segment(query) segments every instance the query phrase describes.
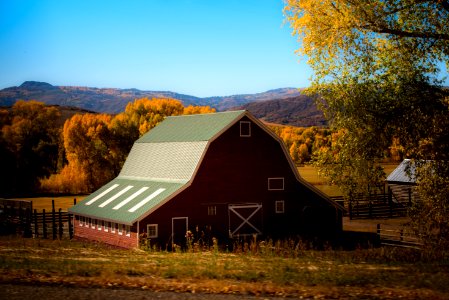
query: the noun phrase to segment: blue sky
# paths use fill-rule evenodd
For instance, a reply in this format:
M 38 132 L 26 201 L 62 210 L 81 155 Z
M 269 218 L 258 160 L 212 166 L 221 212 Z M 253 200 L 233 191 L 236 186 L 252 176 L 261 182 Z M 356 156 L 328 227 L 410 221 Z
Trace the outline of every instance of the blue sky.
M 311 73 L 304 60 L 294 53 L 298 45 L 287 23 L 283 25 L 283 0 L 132 0 L 128 1 L 110 0 L 41 0 L 37 1 L 11 0 L 0 0 L 0 88 L 18 85 L 27 80 L 45 81 L 54 85 L 72 85 L 98 87 L 135 88 L 146 90 L 167 90 L 202 97 L 262 92 L 271 89 L 283 87 L 308 87 Z

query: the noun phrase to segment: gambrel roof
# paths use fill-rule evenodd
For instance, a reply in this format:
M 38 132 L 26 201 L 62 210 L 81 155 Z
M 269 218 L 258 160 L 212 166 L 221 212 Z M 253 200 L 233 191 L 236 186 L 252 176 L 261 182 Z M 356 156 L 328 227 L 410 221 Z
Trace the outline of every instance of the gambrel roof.
M 285 147 L 280 139 L 247 111 L 233 111 L 209 114 L 189 115 L 168 117 L 161 123 L 135 142 L 118 177 L 105 185 L 68 210 L 70 213 L 130 225 L 144 218 L 189 186 L 198 169 L 210 143 L 237 122 L 245 116 L 257 124 L 271 136 L 278 141 L 284 152 L 296 177 L 299 181 L 338 209 L 344 210 L 344 208 L 332 201 L 328 197 L 301 178 Z
M 231 126 L 245 115 L 247 111 L 234 111 L 211 114 L 192 115 L 168 117 L 161 123 L 135 142 L 118 177 L 87 197 L 81 202 L 69 209 L 70 213 L 122 223 L 131 225 L 153 211 L 187 187 L 200 163 L 209 142 L 216 136 Z

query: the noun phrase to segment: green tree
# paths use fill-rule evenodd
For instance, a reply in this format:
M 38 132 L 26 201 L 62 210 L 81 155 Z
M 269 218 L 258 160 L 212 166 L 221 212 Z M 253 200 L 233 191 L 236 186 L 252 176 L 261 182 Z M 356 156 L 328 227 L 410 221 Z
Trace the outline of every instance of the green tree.
M 384 177 L 379 164 L 392 140 L 398 138 L 406 156 L 419 160 L 431 160 L 436 171 L 432 173 L 417 167 L 418 184 L 423 192 L 439 178 L 448 184 L 449 138 L 449 111 L 448 90 L 441 86 L 440 66 L 443 61 L 449 67 L 449 5 L 448 0 L 434 1 L 408 0 L 400 1 L 378 0 L 369 1 L 351 0 L 324 1 L 302 0 L 288 0 L 285 9 L 287 18 L 300 42 L 299 54 L 307 56 L 314 73 L 311 87 L 308 92 L 316 97 L 316 101 L 325 114 L 334 129 L 345 129 L 344 134 L 339 135 L 332 148 L 318 156 L 317 161 L 323 173 L 336 180 L 347 196 L 360 192 L 367 193 L 373 185 L 381 184 Z M 428 198 L 430 194 L 423 193 L 422 198 L 426 198 L 437 207 L 443 207 L 449 202 L 445 189 L 435 189 L 432 194 L 440 193 L 440 197 Z M 435 233 L 420 230 L 421 234 L 431 235 Z M 411 215 L 415 219 L 421 215 Z

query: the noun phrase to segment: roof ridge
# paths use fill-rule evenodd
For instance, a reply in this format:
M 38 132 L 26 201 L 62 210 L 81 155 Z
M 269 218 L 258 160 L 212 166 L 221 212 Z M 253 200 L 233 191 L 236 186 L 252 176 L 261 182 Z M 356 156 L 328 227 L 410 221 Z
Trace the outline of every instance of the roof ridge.
M 248 110 L 234 110 L 230 111 L 224 111 L 209 113 L 192 114 L 180 115 L 176 115 L 168 116 L 165 118 L 172 118 L 187 117 L 191 117 L 213 115 L 220 114 L 237 113 L 244 113 Z

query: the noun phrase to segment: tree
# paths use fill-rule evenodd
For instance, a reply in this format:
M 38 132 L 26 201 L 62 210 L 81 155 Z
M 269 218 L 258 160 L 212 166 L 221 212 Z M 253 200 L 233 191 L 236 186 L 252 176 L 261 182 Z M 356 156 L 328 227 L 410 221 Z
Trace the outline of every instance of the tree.
M 58 154 L 60 133 L 57 123 L 60 113 L 56 108 L 45 106 L 44 103 L 33 101 L 19 101 L 15 103 L 10 112 L 3 110 L 0 114 L 1 135 L 0 136 L 0 160 L 2 167 L 2 172 L 5 179 L 0 185 L 3 185 L 0 191 L 15 194 L 24 194 L 35 192 L 38 187 L 39 178 L 47 176 L 56 171 Z
M 444 180 L 448 178 L 449 150 L 449 98 L 448 89 L 441 86 L 440 65 L 444 62 L 449 69 L 449 2 L 445 0 L 434 1 L 412 0 L 395 1 L 385 0 L 362 1 L 358 0 L 317 1 L 309 0 L 288 0 L 285 9 L 287 18 L 300 42 L 299 54 L 307 56 L 314 73 L 308 93 L 315 95 L 317 103 L 329 120 L 332 127 L 345 130 L 329 151 L 323 151 L 317 160 L 322 172 L 337 180 L 345 195 L 370 191 L 370 186 L 380 184 L 384 178 L 379 163 L 394 138 L 398 139 L 406 156 L 420 160 L 432 161 L 437 172 L 427 172 L 425 168 L 417 168 L 420 190 L 424 191 L 438 181 L 434 176 Z M 432 194 L 439 193 L 440 197 L 427 198 L 431 195 L 424 192 L 421 198 L 426 198 L 437 207 L 443 207 L 449 202 L 445 189 L 435 189 Z M 418 229 L 422 235 L 432 234 Z M 421 217 L 415 214 L 414 219 Z

